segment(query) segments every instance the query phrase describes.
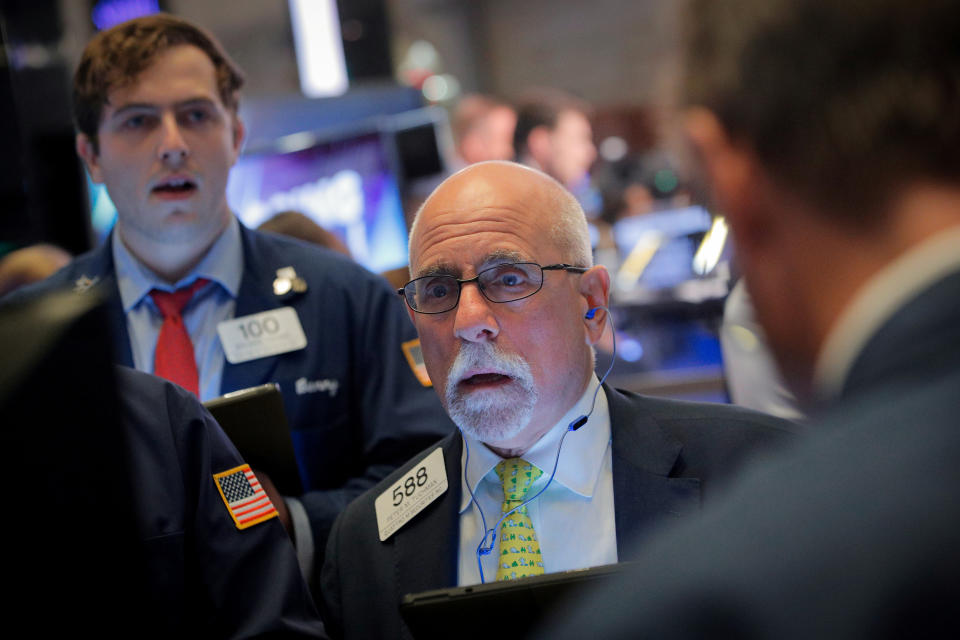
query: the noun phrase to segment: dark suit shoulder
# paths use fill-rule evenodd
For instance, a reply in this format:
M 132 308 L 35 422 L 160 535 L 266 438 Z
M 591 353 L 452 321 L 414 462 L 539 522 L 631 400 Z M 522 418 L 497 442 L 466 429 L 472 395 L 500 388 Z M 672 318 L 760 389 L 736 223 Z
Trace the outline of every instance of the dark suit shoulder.
M 195 396 L 181 387 L 162 378 L 124 366 L 116 366 L 118 397 L 129 428 L 138 432 L 148 439 L 174 438 L 180 448 L 179 456 L 187 455 L 184 442 L 202 432 L 204 438 L 214 438 L 211 462 L 223 464 L 238 464 L 242 461 L 232 444 L 219 428 L 213 426 L 214 420 Z
M 64 290 L 82 290 L 82 285 L 79 281 L 82 277 L 87 285 L 94 287 L 104 279 L 104 248 L 101 247 L 79 256 L 46 279 L 23 286 L 10 293 L 2 299 L 2 304 L 16 303 L 49 293 Z
M 770 432 L 776 437 L 790 437 L 798 433 L 797 425 L 785 419 L 735 405 L 705 402 L 695 402 L 648 396 L 617 389 L 615 393 L 636 409 L 645 413 L 661 425 L 665 425 L 675 431 L 688 432 L 693 429 L 704 428 L 714 431 L 723 430 L 736 430 L 758 433 Z
M 644 468 L 655 469 L 672 477 L 691 477 L 700 479 L 705 497 L 737 475 L 744 467 L 745 463 L 789 446 L 797 440 L 795 426 L 786 420 L 732 405 L 683 401 L 651 397 L 618 390 L 607 393 L 614 428 L 614 453 L 636 461 Z M 676 456 L 656 457 L 652 452 L 662 447 L 662 451 L 676 450 Z

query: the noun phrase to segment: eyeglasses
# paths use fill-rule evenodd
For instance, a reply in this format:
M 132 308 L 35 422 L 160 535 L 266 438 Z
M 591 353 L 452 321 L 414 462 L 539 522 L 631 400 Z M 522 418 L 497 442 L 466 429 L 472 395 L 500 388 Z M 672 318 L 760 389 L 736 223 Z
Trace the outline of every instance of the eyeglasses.
M 544 266 L 530 262 L 500 264 L 483 270 L 471 279 L 459 279 L 449 275 L 429 275 L 412 280 L 398 291 L 413 311 L 426 314 L 438 314 L 454 309 L 458 304 L 462 285 L 476 281 L 481 294 L 488 300 L 497 303 L 512 302 L 532 296 L 543 287 L 543 271 L 560 270 L 575 273 L 584 273 L 588 269 L 567 264 L 556 264 Z

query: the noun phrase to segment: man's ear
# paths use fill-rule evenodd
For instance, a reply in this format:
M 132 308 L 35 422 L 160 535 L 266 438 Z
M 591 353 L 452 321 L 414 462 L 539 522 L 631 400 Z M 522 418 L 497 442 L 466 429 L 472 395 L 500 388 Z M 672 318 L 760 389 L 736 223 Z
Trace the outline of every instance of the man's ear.
M 234 154 L 233 161 L 235 163 L 242 150 L 246 135 L 245 124 L 238 114 L 233 114 L 232 119 L 233 150 Z
M 685 129 L 696 150 L 721 213 L 728 218 L 735 233 L 738 248 L 745 243 L 750 244 L 769 222 L 767 216 L 759 215 L 758 194 L 762 181 L 760 168 L 752 151 L 731 139 L 727 131 L 713 112 L 700 107 L 689 110 L 685 115 Z
M 610 277 L 606 267 L 598 265 L 591 268 L 580 276 L 580 291 L 583 301 L 582 310 L 584 323 L 587 329 L 587 342 L 592 345 L 596 344 L 600 339 L 608 322 L 606 309 L 597 309 L 599 307 L 608 307 L 609 301 Z M 588 319 L 589 311 L 596 310 Z
M 100 184 L 104 182 L 98 156 L 94 142 L 86 135 L 82 133 L 77 133 L 75 140 L 75 146 L 77 153 L 81 158 L 86 166 L 93 182 Z

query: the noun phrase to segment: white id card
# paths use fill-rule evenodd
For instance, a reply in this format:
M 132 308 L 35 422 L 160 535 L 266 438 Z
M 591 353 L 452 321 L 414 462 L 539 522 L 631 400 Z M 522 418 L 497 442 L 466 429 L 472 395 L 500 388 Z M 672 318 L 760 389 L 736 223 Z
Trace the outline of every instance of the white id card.
M 380 540 L 385 541 L 406 523 L 447 490 L 448 485 L 442 449 L 438 447 L 419 463 L 407 470 L 404 476 L 375 499 L 375 508 Z
M 307 346 L 307 340 L 295 309 L 291 307 L 283 307 L 218 323 L 217 330 L 227 361 L 233 364 L 302 349 Z

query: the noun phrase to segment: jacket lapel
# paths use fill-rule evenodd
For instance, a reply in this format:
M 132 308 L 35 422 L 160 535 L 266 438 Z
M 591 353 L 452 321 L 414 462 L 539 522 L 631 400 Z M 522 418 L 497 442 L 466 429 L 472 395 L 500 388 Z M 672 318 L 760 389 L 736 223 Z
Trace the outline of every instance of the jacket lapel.
M 698 512 L 700 505 L 700 478 L 675 477 L 677 464 L 683 445 L 668 434 L 642 409 L 642 402 L 629 398 L 604 385 L 609 405 L 612 433 L 612 453 L 616 532 L 619 559 L 624 560 L 633 547 L 631 543 L 665 521 Z
M 461 489 L 460 471 L 461 464 L 462 440 L 458 431 L 442 439 L 439 444 L 443 452 L 448 482 L 447 491 L 394 534 L 393 541 L 395 562 L 397 569 L 397 603 L 406 594 L 454 586 L 457 579 L 457 566 L 459 539 L 459 508 Z
M 271 265 L 258 246 L 256 235 L 241 225 L 241 234 L 243 250 L 243 271 L 235 307 L 234 317 L 238 318 L 260 312 L 281 307 L 286 304 L 286 300 L 275 296 L 273 292 L 273 283 L 276 267 Z M 277 357 L 264 357 L 235 364 L 225 361 L 221 384 L 221 394 L 261 384 L 273 378 L 274 371 L 279 361 Z
M 118 364 L 132 368 L 134 366 L 126 319 L 117 287 L 115 275 L 111 271 L 109 275 L 104 277 L 104 286 L 109 288 L 111 293 L 105 301 L 108 316 L 113 324 L 112 336 L 113 340 L 114 361 Z

